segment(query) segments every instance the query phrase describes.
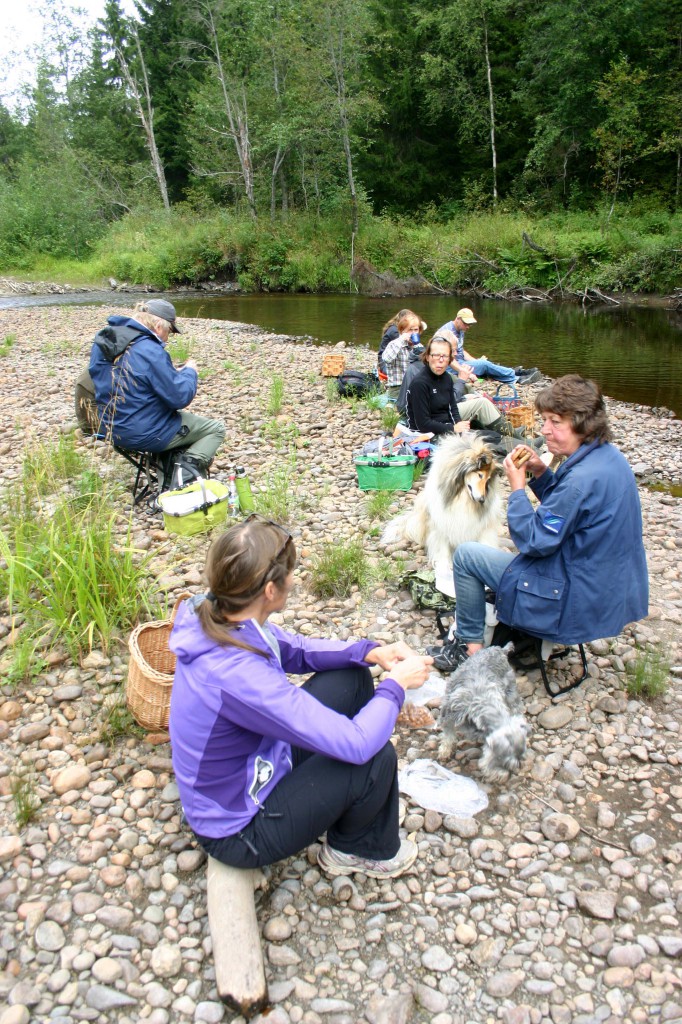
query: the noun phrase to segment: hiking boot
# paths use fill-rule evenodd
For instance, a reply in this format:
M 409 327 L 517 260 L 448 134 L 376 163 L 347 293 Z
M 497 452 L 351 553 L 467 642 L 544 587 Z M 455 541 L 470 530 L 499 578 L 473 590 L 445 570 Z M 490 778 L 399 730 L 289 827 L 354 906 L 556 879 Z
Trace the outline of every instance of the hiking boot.
M 517 375 L 516 384 L 525 385 L 535 383 L 542 379 L 542 374 L 539 370 L 535 369 L 533 371 L 529 371 L 522 375 L 521 376 Z
M 514 367 L 514 372 L 517 377 L 530 375 L 538 371 L 538 367 L 534 367 L 526 369 L 522 366 Z
M 446 673 L 454 672 L 462 662 L 466 660 L 469 656 L 466 643 L 457 638 L 451 642 L 445 644 L 441 649 L 438 655 L 434 655 L 434 666 L 440 671 Z
M 373 860 L 335 850 L 325 841 L 318 853 L 318 864 L 326 874 L 334 876 L 361 873 L 374 878 L 390 878 L 399 876 L 411 867 L 418 855 L 418 846 L 410 840 L 404 838 L 401 842 L 399 851 L 394 857 L 387 860 Z

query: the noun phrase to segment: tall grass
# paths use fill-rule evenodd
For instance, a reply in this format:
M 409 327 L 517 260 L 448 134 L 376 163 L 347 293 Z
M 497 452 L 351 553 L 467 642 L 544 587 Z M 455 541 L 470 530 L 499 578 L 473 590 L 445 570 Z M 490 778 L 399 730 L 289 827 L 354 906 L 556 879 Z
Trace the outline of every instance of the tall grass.
M 10 615 L 22 615 L 21 651 L 14 663 L 14 673 L 30 674 L 34 647 L 61 641 L 73 659 L 94 646 L 107 650 L 118 632 L 130 629 L 142 609 L 150 613 L 154 605 L 147 573 L 148 556 L 135 551 L 132 540 L 132 520 L 119 517 L 111 490 L 102 486 L 99 476 L 84 467 L 83 455 L 73 449 L 73 439 L 61 437 L 56 445 L 35 445 L 26 453 L 21 484 L 7 494 L 0 532 L 0 556 L 7 567 L 0 578 L 0 595 L 7 599 Z

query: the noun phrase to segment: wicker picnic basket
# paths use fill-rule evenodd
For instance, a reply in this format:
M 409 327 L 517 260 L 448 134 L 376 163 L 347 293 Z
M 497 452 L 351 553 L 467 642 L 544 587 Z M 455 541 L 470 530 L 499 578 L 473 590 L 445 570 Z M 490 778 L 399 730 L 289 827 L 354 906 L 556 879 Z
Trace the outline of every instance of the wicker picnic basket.
M 535 425 L 533 407 L 523 404 L 522 405 L 510 408 L 506 414 L 507 418 L 515 428 L 521 427 L 525 428 L 527 432 L 532 433 Z
M 168 644 L 174 620 L 181 602 L 190 597 L 190 593 L 183 593 L 176 601 L 169 620 L 139 624 L 130 635 L 129 642 L 130 657 L 126 690 L 126 703 L 136 721 L 143 727 L 152 730 L 168 728 L 172 684 L 176 659 Z
M 323 376 L 330 377 L 338 377 L 345 370 L 346 362 L 345 355 L 337 353 L 326 354 L 323 359 L 321 372 Z

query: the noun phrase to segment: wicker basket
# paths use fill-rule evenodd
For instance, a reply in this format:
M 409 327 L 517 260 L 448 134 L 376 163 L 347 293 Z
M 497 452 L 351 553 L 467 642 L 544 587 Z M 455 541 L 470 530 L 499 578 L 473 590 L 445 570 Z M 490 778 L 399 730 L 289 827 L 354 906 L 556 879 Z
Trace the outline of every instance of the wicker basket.
M 506 413 L 506 417 L 515 428 L 522 427 L 528 432 L 532 433 L 535 425 L 533 407 L 526 405 L 520 405 L 509 409 Z
M 181 602 L 190 597 L 190 593 L 183 593 L 176 601 L 170 619 L 138 625 L 131 634 L 129 641 L 130 658 L 126 691 L 126 703 L 136 721 L 145 728 L 152 730 L 164 729 L 168 727 L 172 685 L 176 659 L 168 644 L 174 620 Z
M 332 354 L 327 354 L 323 359 L 321 372 L 323 376 L 330 377 L 338 377 L 345 370 L 346 362 L 345 355 L 336 353 Z

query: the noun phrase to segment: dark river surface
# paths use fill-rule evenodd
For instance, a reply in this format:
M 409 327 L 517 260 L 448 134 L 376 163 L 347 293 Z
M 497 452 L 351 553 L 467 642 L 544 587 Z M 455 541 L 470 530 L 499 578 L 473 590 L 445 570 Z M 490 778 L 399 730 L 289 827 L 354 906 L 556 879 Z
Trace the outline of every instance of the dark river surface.
M 451 297 L 417 296 L 403 299 L 331 294 L 318 295 L 254 294 L 225 296 L 170 294 L 179 316 L 203 317 L 256 324 L 276 333 L 309 336 L 322 342 L 346 342 L 378 349 L 384 323 L 405 305 L 413 309 L 428 323 L 427 338 L 455 314 L 459 306 L 472 306 L 478 321 L 467 334 L 467 349 L 475 356 L 483 354 L 504 365 L 536 366 L 553 378 L 569 372 L 578 372 L 597 380 L 606 395 L 621 400 L 653 406 L 666 406 L 682 416 L 682 313 L 651 306 L 604 306 L 583 308 L 572 304 L 537 304 Z M 132 305 L 140 296 L 91 293 L 77 296 L 19 297 L 0 301 L 0 307 L 72 303 Z

